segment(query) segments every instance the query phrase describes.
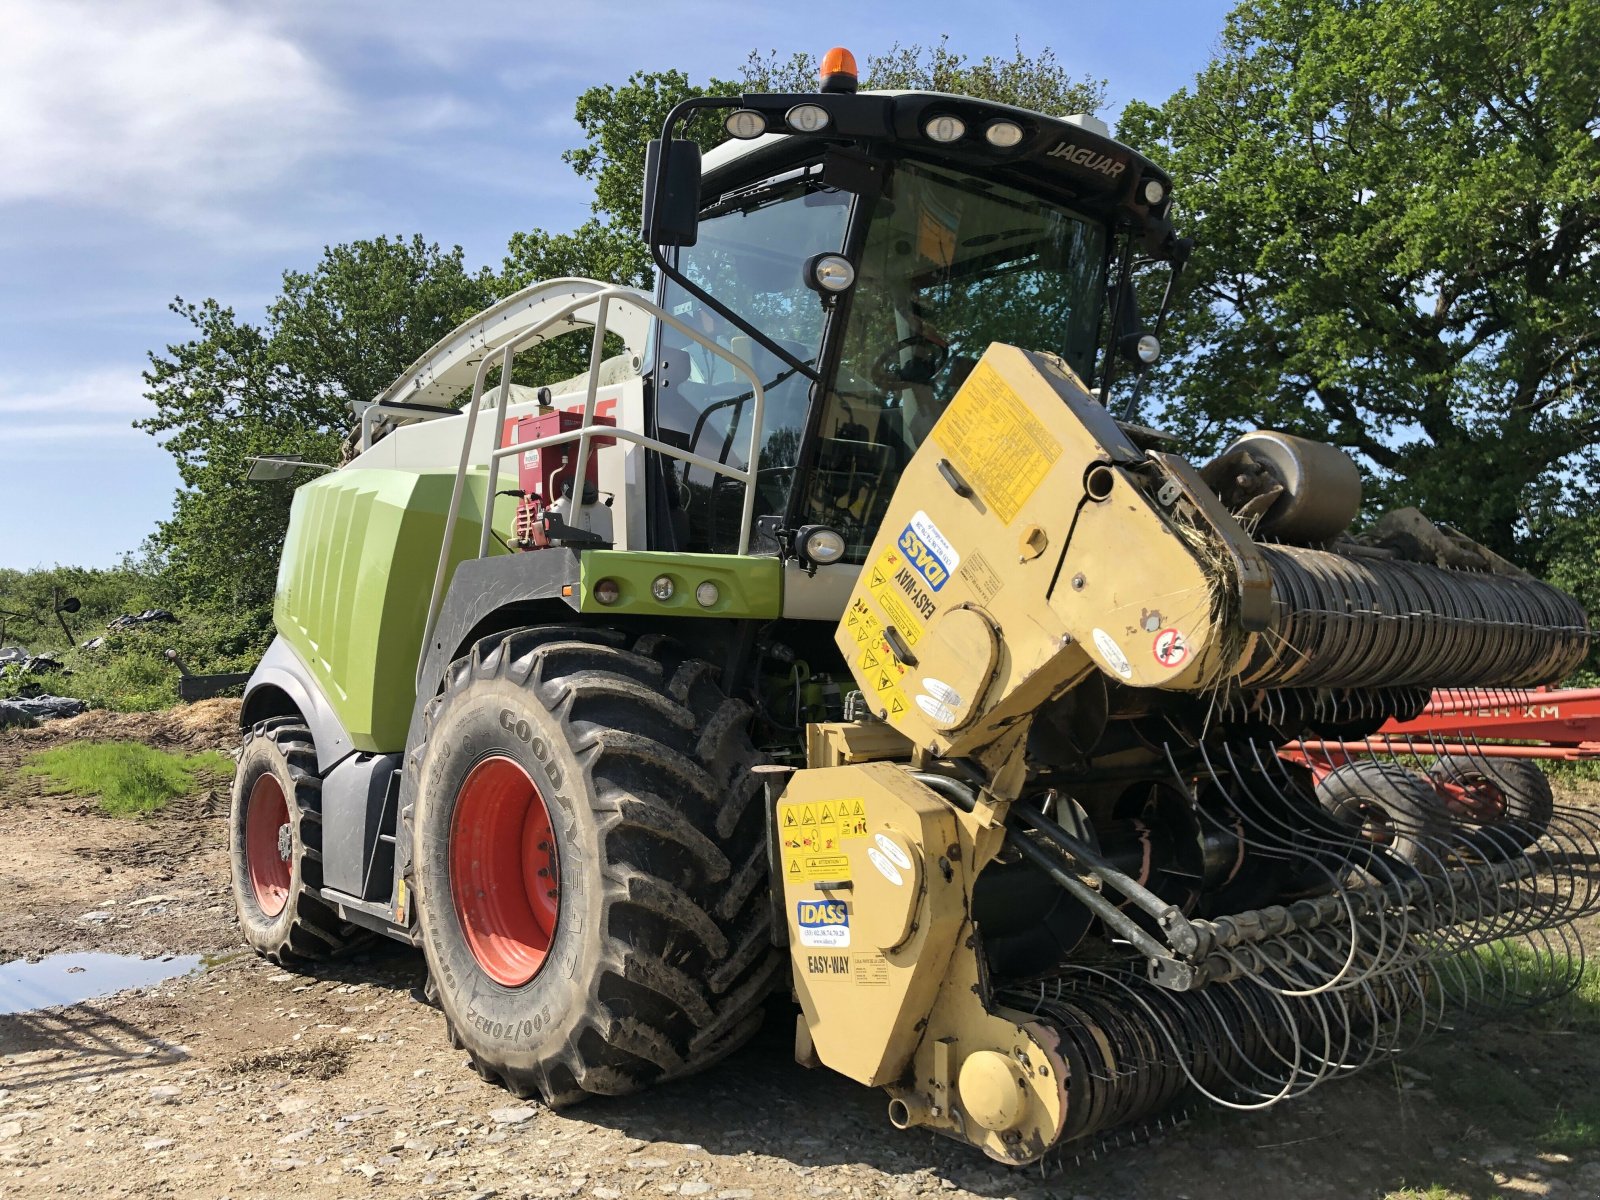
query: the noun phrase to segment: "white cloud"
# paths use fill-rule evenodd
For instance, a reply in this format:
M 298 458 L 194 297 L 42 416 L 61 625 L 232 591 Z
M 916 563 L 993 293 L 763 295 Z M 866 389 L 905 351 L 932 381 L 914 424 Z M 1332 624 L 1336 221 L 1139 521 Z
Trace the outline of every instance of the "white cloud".
M 57 420 L 82 415 L 118 414 L 133 418 L 153 414 L 153 408 L 143 395 L 144 386 L 139 367 L 106 367 L 92 369 L 70 380 L 57 380 L 45 386 L 29 386 L 13 380 L 0 381 L 0 419 L 5 420 L 3 437 L 20 436 L 46 428 L 64 428 L 56 425 L 19 424 L 14 418 L 23 414 L 40 415 Z M 94 422 L 98 429 L 120 422 Z
M 152 405 L 142 396 L 143 384 L 138 366 L 125 365 L 91 368 L 76 376 L 26 382 L 14 378 L 0 379 L 0 464 L 16 465 L 78 460 L 85 461 L 119 458 L 142 443 L 155 444 L 148 433 L 131 427 L 134 420 L 155 413 Z
M 249 191 L 279 179 L 305 157 L 334 147 L 347 116 L 346 100 L 306 52 L 244 8 L 204 0 L 0 0 L 0 201 L 74 202 L 168 216 L 199 210 L 212 198 Z

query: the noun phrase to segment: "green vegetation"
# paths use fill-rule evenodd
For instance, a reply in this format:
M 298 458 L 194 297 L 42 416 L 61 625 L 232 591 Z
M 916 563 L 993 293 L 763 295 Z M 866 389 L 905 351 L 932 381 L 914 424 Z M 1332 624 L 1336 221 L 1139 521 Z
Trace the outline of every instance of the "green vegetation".
M 1560 1109 L 1538 1137 L 1540 1148 L 1548 1152 L 1572 1154 L 1600 1148 L 1600 1102 L 1585 1103 L 1574 1109 Z
M 43 777 L 50 793 L 98 798 L 102 810 L 113 816 L 145 816 L 162 808 L 168 801 L 196 790 L 209 779 L 227 779 L 234 767 L 228 756 L 214 751 L 185 756 L 157 750 L 143 744 L 128 742 L 77 742 L 36 753 L 22 774 Z
M 93 706 L 128 711 L 150 711 L 177 703 L 178 669 L 163 656 L 173 648 L 187 669 L 198 674 L 250 670 L 266 646 L 271 631 L 264 612 L 184 601 L 172 577 L 153 564 L 128 562 L 117 568 L 100 571 L 61 567 L 29 572 L 0 569 L 0 609 L 21 615 L 0 618 L 0 645 L 22 645 L 35 654 L 47 653 L 62 663 L 66 671 L 22 676 L 11 668 L 0 674 L 0 698 L 21 694 L 26 687 L 81 698 Z M 107 622 L 125 613 L 137 613 L 150 608 L 168 608 L 179 620 L 108 632 Z M 77 597 L 82 605 L 75 613 L 55 612 L 58 598 Z M 81 649 L 84 643 L 103 635 L 106 643 L 96 649 Z
M 1435 1184 L 1423 1189 L 1409 1187 L 1385 1194 L 1384 1200 L 1469 1200 L 1465 1194 L 1439 1184 Z
M 1600 962 L 1569 956 L 1559 943 L 1536 952 L 1527 942 L 1509 940 L 1473 949 L 1460 973 L 1441 974 L 1441 984 L 1447 993 L 1464 991 L 1468 1008 L 1485 988 L 1492 1000 L 1503 989 L 1509 998 L 1550 996 L 1549 1000 L 1529 1006 L 1518 1022 L 1542 1030 L 1582 1033 L 1600 1032 Z

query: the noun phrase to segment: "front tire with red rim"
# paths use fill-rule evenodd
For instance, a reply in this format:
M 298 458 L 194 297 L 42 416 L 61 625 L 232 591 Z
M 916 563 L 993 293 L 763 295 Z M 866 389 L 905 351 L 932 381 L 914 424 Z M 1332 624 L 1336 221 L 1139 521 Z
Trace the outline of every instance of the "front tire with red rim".
M 321 783 L 310 731 L 294 717 L 278 717 L 258 724 L 246 732 L 232 791 L 229 836 L 233 896 L 243 938 L 261 954 L 282 964 L 326 958 L 362 939 L 361 932 L 343 922 L 321 898 Z
M 763 814 L 746 706 L 721 692 L 712 667 L 662 636 L 570 625 L 533 627 L 487 638 L 451 666 L 443 691 L 426 708 L 423 736 L 408 754 L 406 768 L 420 778 L 412 825 L 412 866 L 422 942 L 453 1044 L 466 1049 L 479 1074 L 558 1106 L 592 1095 L 617 1095 L 705 1067 L 744 1042 L 759 1024 L 763 1001 L 782 976 L 782 960 L 771 945 Z

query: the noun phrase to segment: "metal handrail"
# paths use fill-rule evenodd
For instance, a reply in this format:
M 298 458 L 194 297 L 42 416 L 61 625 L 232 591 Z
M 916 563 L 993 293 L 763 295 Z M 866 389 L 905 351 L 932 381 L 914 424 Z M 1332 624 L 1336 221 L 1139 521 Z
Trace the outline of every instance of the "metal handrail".
M 486 355 L 478 364 L 466 415 L 461 454 L 453 487 L 417 664 L 416 687 L 422 688 L 422 675 L 447 579 L 455 529 L 471 457 L 474 433 L 488 371 L 498 361 L 501 373 L 497 389 L 493 442 L 488 459 L 489 475 L 477 558 L 487 557 L 501 458 L 576 440 L 579 447 L 571 524 L 577 525 L 585 505 L 583 485 L 594 429 L 601 429 L 602 436 L 629 443 L 740 481 L 744 487 L 738 554 L 747 554 L 753 521 L 761 433 L 764 417 L 764 388 L 753 366 L 629 288 L 608 287 L 570 302 L 505 345 L 498 355 Z M 746 468 L 734 468 L 630 430 L 594 425 L 607 315 L 611 301 L 619 299 L 643 311 L 721 358 L 751 382 L 752 422 Z M 510 395 L 512 363 L 517 352 L 538 344 L 547 328 L 593 304 L 596 310 L 582 425 L 578 428 L 507 447 L 501 444 Z

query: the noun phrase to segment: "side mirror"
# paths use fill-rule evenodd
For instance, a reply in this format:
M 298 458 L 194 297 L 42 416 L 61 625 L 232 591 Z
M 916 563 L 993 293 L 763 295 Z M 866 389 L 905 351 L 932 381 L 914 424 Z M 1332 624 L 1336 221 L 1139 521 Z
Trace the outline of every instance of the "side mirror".
M 245 461 L 249 464 L 245 478 L 251 482 L 273 482 L 291 479 L 299 469 L 310 469 L 324 472 L 334 470 L 330 466 L 303 460 L 294 455 L 287 454 L 248 456 Z
M 644 176 L 645 188 L 643 200 L 642 227 L 645 240 L 651 245 L 686 247 L 696 245 L 701 178 L 701 153 L 698 144 L 689 139 L 673 139 L 669 144 L 653 138 L 647 146 Z

